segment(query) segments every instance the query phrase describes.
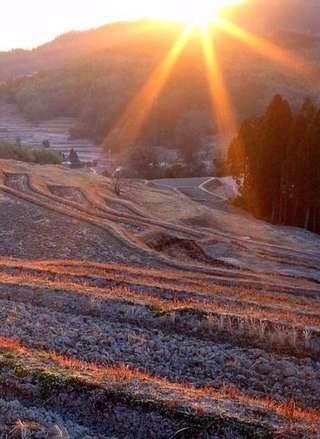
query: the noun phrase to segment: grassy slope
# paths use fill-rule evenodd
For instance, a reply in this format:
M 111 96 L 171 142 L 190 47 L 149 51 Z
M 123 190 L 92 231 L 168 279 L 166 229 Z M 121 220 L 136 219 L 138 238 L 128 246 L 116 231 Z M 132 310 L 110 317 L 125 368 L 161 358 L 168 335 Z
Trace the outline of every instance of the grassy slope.
M 24 146 L 16 144 L 12 144 L 7 142 L 0 141 L 0 159 L 7 159 L 20 161 L 25 162 L 43 164 L 61 164 L 61 159 L 58 153 L 52 150 L 43 148 L 39 149 L 32 148 L 28 146 Z

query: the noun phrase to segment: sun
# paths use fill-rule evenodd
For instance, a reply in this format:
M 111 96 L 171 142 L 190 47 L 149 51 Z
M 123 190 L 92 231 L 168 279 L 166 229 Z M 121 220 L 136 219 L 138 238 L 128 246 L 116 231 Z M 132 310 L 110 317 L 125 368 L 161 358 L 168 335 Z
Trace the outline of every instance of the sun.
M 214 22 L 214 21 L 222 10 L 229 6 L 232 6 L 240 3 L 244 0 L 199 0 L 193 1 L 189 0 L 189 1 L 185 3 L 180 11 L 180 15 L 183 20 L 193 27 L 203 27 L 207 26 L 210 22 Z

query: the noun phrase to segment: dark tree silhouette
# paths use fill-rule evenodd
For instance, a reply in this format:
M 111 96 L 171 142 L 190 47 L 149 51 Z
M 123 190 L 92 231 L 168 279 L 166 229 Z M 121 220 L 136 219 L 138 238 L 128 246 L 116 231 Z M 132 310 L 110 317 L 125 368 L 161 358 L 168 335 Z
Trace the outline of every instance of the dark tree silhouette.
M 258 217 L 265 219 L 275 224 L 284 224 L 302 227 L 320 234 L 320 113 L 310 99 L 305 100 L 298 114 L 293 114 L 287 101 L 277 94 L 263 116 L 246 121 L 242 125 L 238 134 L 230 146 L 228 160 L 231 171 L 238 179 L 240 187 L 239 203 Z

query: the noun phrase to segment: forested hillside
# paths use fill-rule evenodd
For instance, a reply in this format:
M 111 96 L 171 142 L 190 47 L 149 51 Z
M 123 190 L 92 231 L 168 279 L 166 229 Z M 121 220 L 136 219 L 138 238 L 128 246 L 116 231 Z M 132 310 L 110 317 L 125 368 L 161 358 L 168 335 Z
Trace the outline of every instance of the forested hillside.
M 170 34 L 178 31 L 177 27 L 172 25 L 164 26 L 159 21 L 153 20 L 142 20 L 137 22 L 123 22 L 107 24 L 101 27 L 84 31 L 71 31 L 58 37 L 52 41 L 31 50 L 16 49 L 8 52 L 0 52 L 0 82 L 14 79 L 19 77 L 33 75 L 40 72 L 61 67 L 64 63 L 87 56 L 91 55 L 98 51 L 110 48 L 114 48 L 122 44 L 133 44 L 140 39 L 142 35 L 146 38 L 146 34 L 161 29 L 164 35 L 167 33 L 172 38 Z
M 248 0 L 233 8 L 228 15 L 233 20 L 245 27 L 255 31 L 270 32 L 271 30 L 283 30 L 296 31 L 302 33 L 308 33 L 319 34 L 320 30 L 319 18 L 320 12 L 320 4 L 318 0 Z
M 288 102 L 278 94 L 273 100 L 263 117 L 250 119 L 243 124 L 237 137 L 231 144 L 229 152 L 229 161 L 233 174 L 238 176 L 241 183 L 241 192 L 238 202 L 257 216 L 268 220 L 275 224 L 285 224 L 302 227 L 320 234 L 320 110 L 308 98 L 304 103 L 299 112 L 293 113 Z
M 119 119 L 130 103 L 139 92 L 157 66 L 162 65 L 181 28 L 168 24 L 168 28 L 138 31 L 129 43 L 123 43 L 67 63 L 61 68 L 39 73 L 31 77 L 24 77 L 2 85 L 2 97 L 15 103 L 26 116 L 34 121 L 59 116 L 74 116 L 78 120 L 71 133 L 75 137 L 90 137 L 112 149 L 120 150 L 129 127 L 118 127 Z M 216 116 L 220 109 L 213 109 L 208 82 L 208 73 L 199 35 L 195 34 L 179 57 L 171 72 L 168 80 L 159 93 L 153 97 L 145 122 L 133 140 L 132 145 L 150 145 L 190 150 L 201 147 L 217 131 Z M 212 38 L 217 53 L 217 57 L 237 120 L 242 120 L 262 111 L 275 93 L 280 93 L 290 98 L 291 103 L 295 106 L 307 95 L 318 96 L 316 85 L 312 77 L 303 80 L 287 68 L 264 58 L 242 43 L 224 33 L 214 32 Z M 311 61 L 316 67 L 320 58 L 320 45 L 317 38 L 303 37 L 295 33 L 286 33 L 276 42 L 285 46 L 293 55 L 307 60 L 306 65 Z M 141 107 L 147 104 L 141 101 Z
M 74 31 L 61 36 L 50 42 L 32 50 L 14 50 L 10 52 L 0 52 L 0 82 L 24 75 L 31 75 L 40 71 L 60 67 L 66 61 L 89 55 L 101 50 L 116 46 L 120 43 L 128 42 L 137 36 L 137 27 L 135 22 L 127 23 L 117 23 L 86 31 L 78 32 Z M 319 17 L 320 13 L 320 3 L 316 0 L 248 0 L 225 11 L 225 16 L 252 31 L 270 34 L 270 32 L 287 31 L 316 34 L 320 33 Z M 139 28 L 160 29 L 159 23 L 153 20 L 148 22 L 143 21 L 139 24 Z
M 157 68 L 161 66 L 182 31 L 182 25 L 170 22 L 143 20 L 136 22 L 115 23 L 83 32 L 71 32 L 31 51 L 19 50 L 0 54 L 0 80 L 5 80 L 0 87 L 0 99 L 15 103 L 24 116 L 34 122 L 59 117 L 74 117 L 76 121 L 71 131 L 72 138 L 90 138 L 109 149 L 119 152 L 128 148 L 147 147 L 174 148 L 194 161 L 193 151 L 216 147 L 217 120 L 223 110 L 216 104 L 214 109 L 211 94 L 216 84 L 216 78 L 208 76 L 208 67 L 198 32 L 194 34 L 178 58 L 168 78 L 154 94 L 148 97 L 149 102 L 138 100 L 137 108 L 146 108 L 141 126 L 130 129 L 130 120 L 139 119 L 135 107 L 127 117 L 126 124 L 121 123 L 121 118 Z M 308 1 L 308 8 L 304 8 L 301 0 L 290 0 L 292 7 L 288 8 L 288 0 L 276 1 L 252 0 L 225 11 L 225 15 L 247 29 L 260 33 L 267 42 L 278 46 L 287 51 L 289 57 L 301 59 L 307 68 L 312 65 L 313 75 L 303 77 L 284 63 L 279 62 L 279 57 L 267 59 L 244 43 L 216 28 L 212 33 L 212 42 L 234 113 L 234 120 L 240 122 L 262 112 L 274 94 L 278 93 L 287 98 L 295 112 L 304 96 L 311 96 L 316 103 L 319 95 L 318 78 L 320 70 L 320 39 L 317 33 L 318 2 Z M 153 90 L 161 83 L 155 80 Z

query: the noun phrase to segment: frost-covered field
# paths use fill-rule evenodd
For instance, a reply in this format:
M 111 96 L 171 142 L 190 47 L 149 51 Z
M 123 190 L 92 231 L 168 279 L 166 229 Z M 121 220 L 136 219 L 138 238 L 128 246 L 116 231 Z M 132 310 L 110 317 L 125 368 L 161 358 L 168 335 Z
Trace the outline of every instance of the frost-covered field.
M 230 180 L 211 181 L 201 186 L 203 180 L 179 186 L 179 180 L 166 186 L 138 181 L 123 181 L 121 198 L 114 197 L 109 179 L 52 166 L 40 167 L 1 161 L 0 166 L 0 389 L 0 424 L 3 437 L 142 438 L 182 438 L 317 437 L 320 431 L 320 303 L 319 292 L 320 241 L 317 236 L 295 229 L 274 227 L 259 221 L 229 206 L 226 200 L 230 187 Z

